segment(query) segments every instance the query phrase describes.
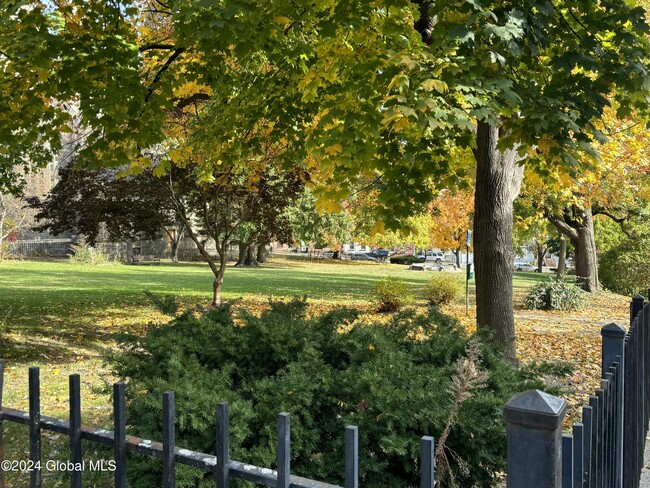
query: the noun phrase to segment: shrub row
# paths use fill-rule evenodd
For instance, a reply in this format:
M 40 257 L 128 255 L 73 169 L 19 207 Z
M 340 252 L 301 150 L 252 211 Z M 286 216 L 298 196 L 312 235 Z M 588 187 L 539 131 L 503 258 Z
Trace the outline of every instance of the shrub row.
M 270 309 L 259 316 L 243 313 L 236 318 L 228 305 L 198 316 L 188 312 L 142 337 L 123 336 L 120 349 L 109 357 L 114 374 L 128 383 L 127 421 L 132 434 L 146 438 L 161 439 L 161 394 L 168 389 L 176 391 L 177 445 L 209 453 L 215 450 L 214 406 L 221 400 L 230 402 L 231 458 L 265 467 L 275 466 L 275 418 L 280 411 L 291 413 L 292 471 L 299 475 L 343 485 L 344 461 L 344 426 L 351 424 L 359 426 L 360 474 L 364 486 L 399 488 L 418 485 L 419 436 L 426 434 L 439 437 L 445 426 L 455 398 L 453 391 L 460 364 L 474 342 L 456 321 L 432 308 L 427 315 L 405 312 L 394 315 L 388 324 L 377 325 L 360 319 L 359 311 L 344 308 L 316 318 L 307 318 L 305 300 L 295 300 L 288 303 L 271 303 Z M 505 471 L 506 437 L 502 414 L 503 405 L 514 393 L 532 388 L 545 388 L 533 369 L 509 366 L 499 351 L 481 344 L 479 355 L 473 354 L 474 371 L 485 371 L 485 376 L 462 404 L 447 443 L 447 452 L 454 453 L 450 464 L 459 486 L 492 486 L 496 474 Z M 162 471 L 159 460 L 136 457 L 129 462 L 129 478 L 133 488 L 158 486 Z M 179 465 L 177 487 L 213 486 L 213 477 Z M 251 486 L 241 481 L 230 481 L 232 487 Z

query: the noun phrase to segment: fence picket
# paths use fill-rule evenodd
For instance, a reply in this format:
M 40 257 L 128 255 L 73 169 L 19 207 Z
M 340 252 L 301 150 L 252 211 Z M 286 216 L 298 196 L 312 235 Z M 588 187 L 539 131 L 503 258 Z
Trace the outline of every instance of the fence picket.
M 434 438 L 429 436 L 422 436 L 420 444 L 420 452 L 421 474 L 420 488 L 433 488 L 435 483 L 435 475 Z
M 346 426 L 345 433 L 345 488 L 358 488 L 358 427 L 354 426 Z
M 163 393 L 163 471 L 163 488 L 175 488 L 175 397 L 174 392 L 168 391 Z
M 125 387 L 124 383 L 120 382 L 113 385 L 113 406 L 114 428 L 113 436 L 114 458 L 116 465 L 114 476 L 115 488 L 127 488 L 126 471 L 126 422 L 125 399 Z
M 277 428 L 277 488 L 289 488 L 290 482 L 290 418 L 289 414 L 283 412 L 278 415 Z
M 562 488 L 573 488 L 573 437 L 571 434 L 563 433 L 562 436 Z
M 227 402 L 222 402 L 217 405 L 217 437 L 216 441 L 217 451 L 217 460 L 216 483 L 217 488 L 229 488 L 229 469 L 228 465 L 229 461 L 229 407 Z
M 584 487 L 591 487 L 592 446 L 592 407 L 583 406 L 582 411 L 583 437 L 583 473 Z
M 71 474 L 71 488 L 82 488 L 82 467 L 81 424 L 81 406 L 80 383 L 80 376 L 77 374 L 71 374 L 69 378 L 70 412 L 70 447 L 71 455 L 70 459 L 73 464 L 73 470 Z
M 41 417 L 40 406 L 40 371 L 38 367 L 29 367 L 29 428 L 30 460 L 33 468 L 30 472 L 30 488 L 40 488 L 42 484 L 42 479 L 40 466 L 41 462 L 41 442 L 40 421 Z

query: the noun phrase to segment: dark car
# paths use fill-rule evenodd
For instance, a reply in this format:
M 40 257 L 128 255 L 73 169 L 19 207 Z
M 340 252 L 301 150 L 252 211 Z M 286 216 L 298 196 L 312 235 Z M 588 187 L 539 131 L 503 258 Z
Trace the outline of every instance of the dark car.
M 390 251 L 385 249 L 377 249 L 379 250 L 374 250 L 367 254 L 371 257 L 382 260 L 384 260 L 390 255 Z

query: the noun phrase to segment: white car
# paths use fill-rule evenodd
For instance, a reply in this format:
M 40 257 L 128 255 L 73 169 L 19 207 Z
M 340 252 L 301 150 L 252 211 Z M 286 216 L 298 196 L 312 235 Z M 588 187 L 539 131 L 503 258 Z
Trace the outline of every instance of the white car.
M 538 268 L 535 266 L 533 266 L 533 264 L 527 261 L 521 261 L 515 260 L 513 269 L 516 271 L 524 271 L 529 272 L 534 271 Z
M 445 257 L 444 252 L 440 251 L 426 251 L 426 256 L 423 252 L 415 256 L 416 257 L 421 259 L 425 259 L 425 261 L 429 262 L 433 262 L 440 263 L 444 261 Z

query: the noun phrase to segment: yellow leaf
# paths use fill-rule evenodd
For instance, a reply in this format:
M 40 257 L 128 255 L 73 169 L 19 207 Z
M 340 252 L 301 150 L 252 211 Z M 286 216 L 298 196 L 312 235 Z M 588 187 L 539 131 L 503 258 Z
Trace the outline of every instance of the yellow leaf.
M 342 208 L 341 203 L 323 198 L 318 198 L 315 205 L 318 212 L 337 213 L 341 212 Z
M 289 26 L 291 24 L 291 20 L 288 18 L 284 16 L 276 16 L 275 18 L 274 16 L 274 21 L 285 28 Z
M 411 123 L 409 121 L 406 117 L 402 117 L 393 125 L 393 129 L 397 132 L 399 132 L 406 129 L 410 127 Z
M 329 155 L 336 155 L 342 152 L 343 151 L 343 147 L 339 144 L 334 144 L 324 149 L 325 153 Z
M 182 153 L 180 149 L 173 149 L 169 151 L 169 156 L 171 160 L 175 163 L 180 161 L 182 158 Z
M 423 89 L 428 92 L 428 91 L 435 90 L 439 92 L 443 93 L 447 92 L 448 88 L 447 84 L 443 81 L 435 79 L 426 79 L 422 84 Z
M 555 144 L 553 140 L 549 138 L 545 137 L 541 139 L 540 139 L 537 145 L 539 151 L 543 153 L 547 153 L 550 148 Z
M 371 235 L 382 234 L 385 232 L 385 226 L 383 222 L 379 221 L 374 224 L 370 231 Z

